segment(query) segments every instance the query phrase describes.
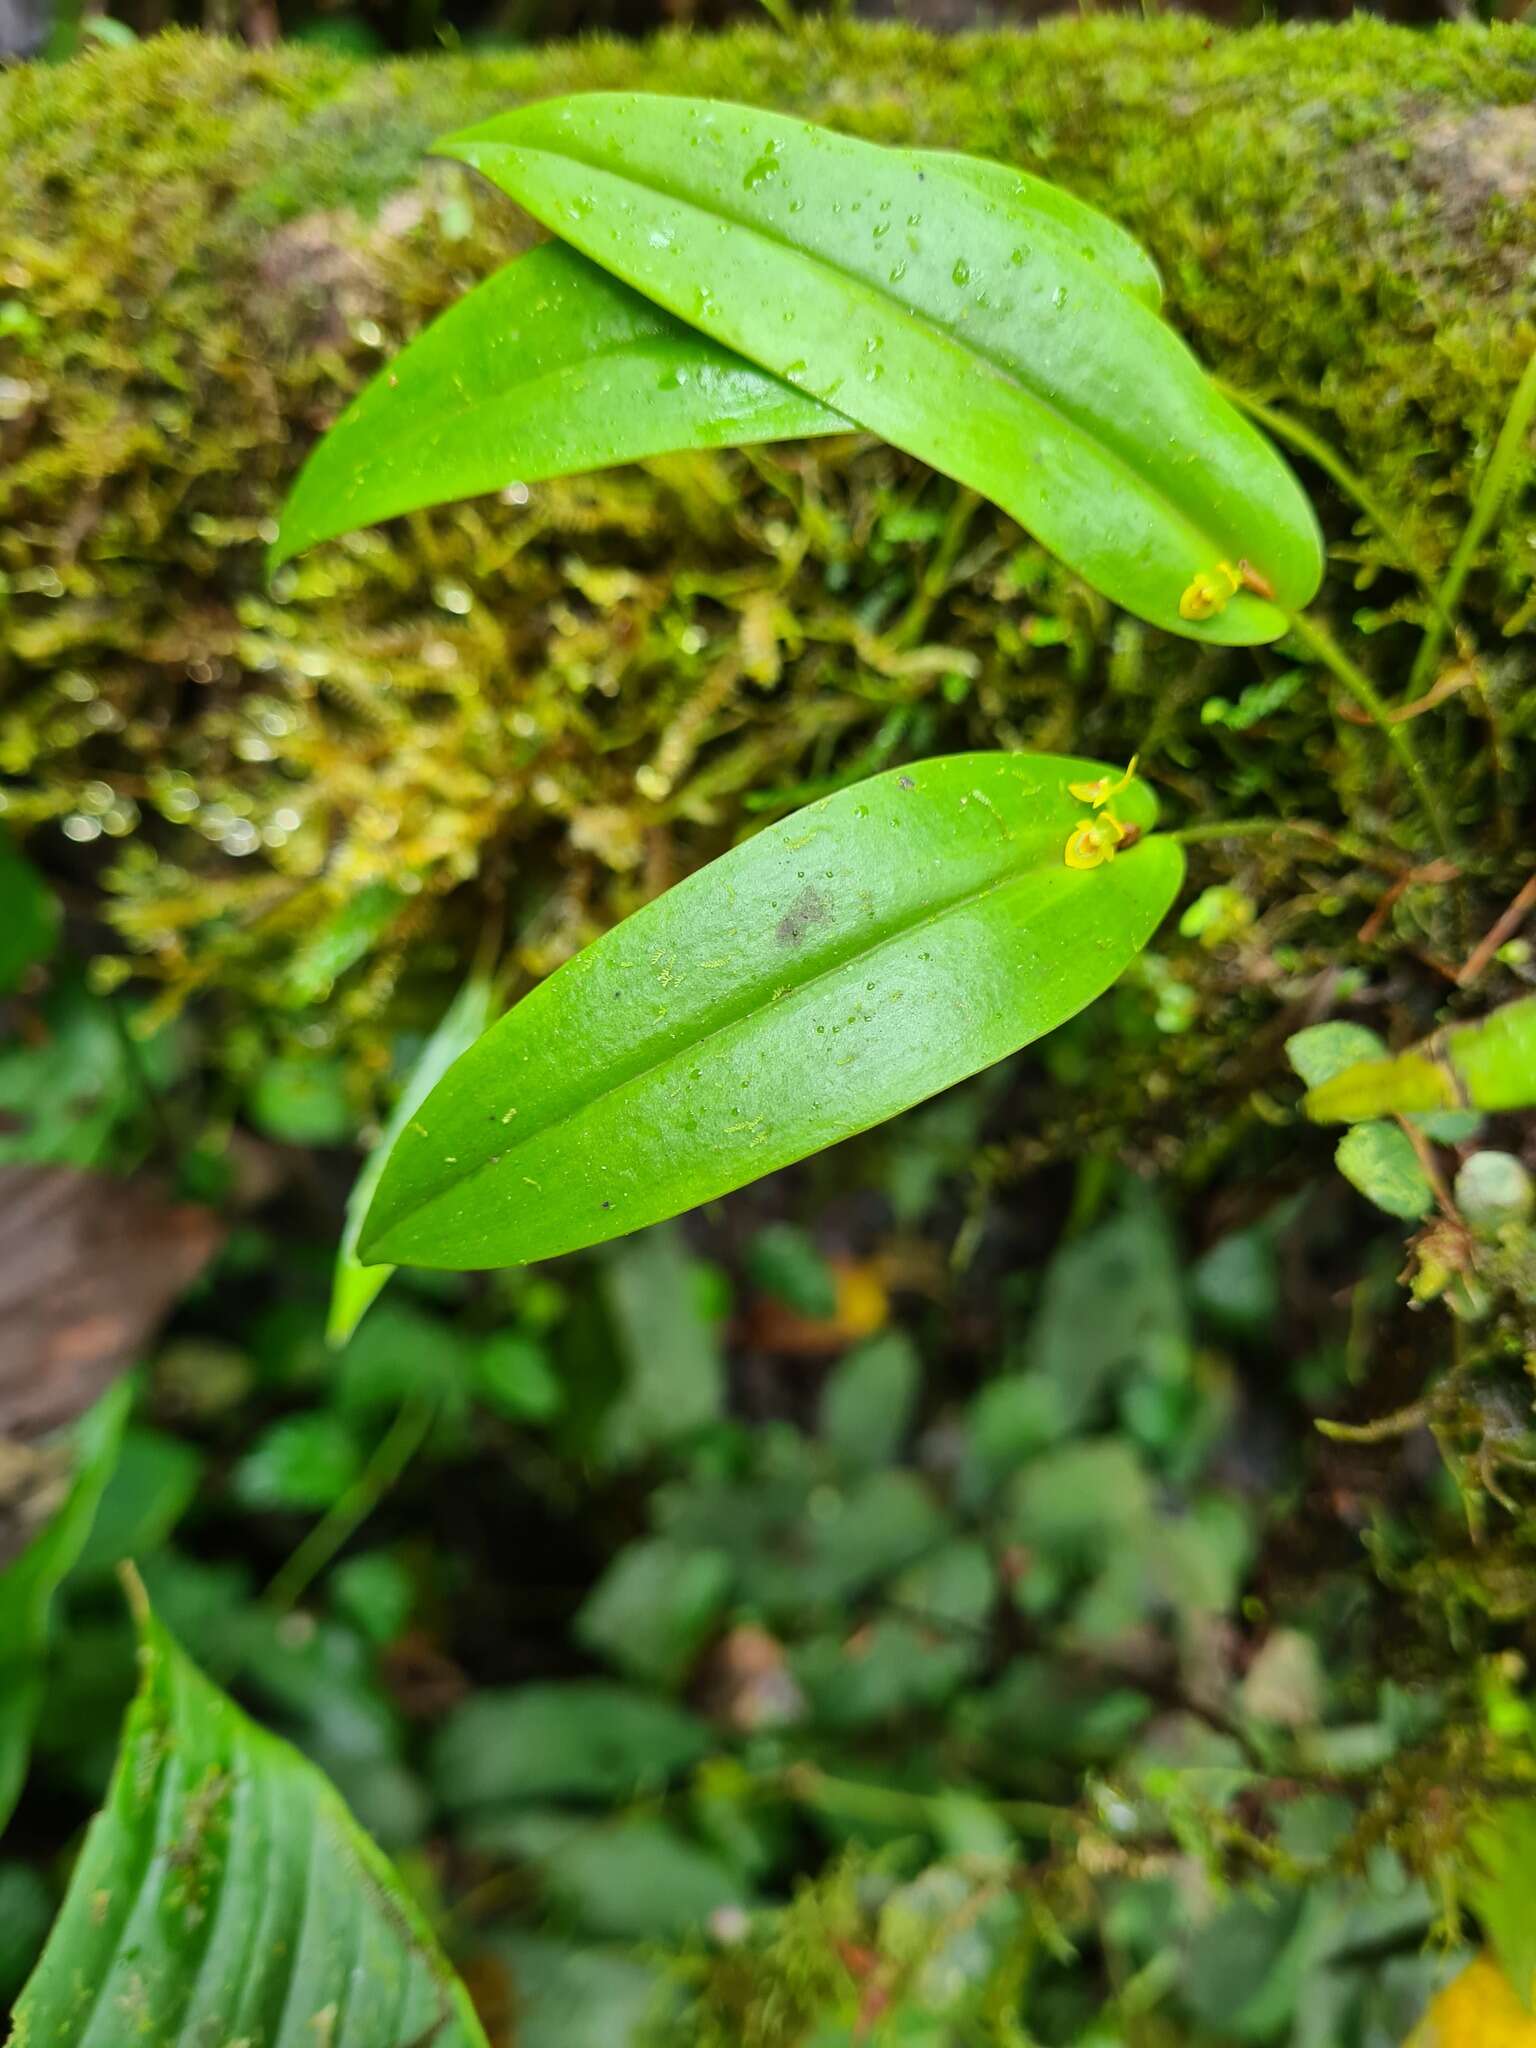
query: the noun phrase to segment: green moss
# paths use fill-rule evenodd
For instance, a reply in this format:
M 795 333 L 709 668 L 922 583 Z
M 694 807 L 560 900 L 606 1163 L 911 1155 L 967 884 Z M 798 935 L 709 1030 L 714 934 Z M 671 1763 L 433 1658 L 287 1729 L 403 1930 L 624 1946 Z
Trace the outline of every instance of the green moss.
M 1390 506 L 1423 563 L 1443 564 L 1533 335 L 1536 31 L 1458 27 L 1417 36 L 1362 18 L 1343 27 L 1220 35 L 1200 21 L 1080 21 L 941 43 L 900 27 L 757 31 L 366 66 L 311 52 L 252 53 L 181 35 L 0 82 L 0 787 L 33 852 L 102 886 L 125 971 L 162 983 L 169 1001 L 221 989 L 237 1013 L 294 1017 L 297 990 L 328 1006 L 321 1027 L 363 1046 L 406 958 L 447 975 L 505 903 L 535 972 L 702 856 L 829 779 L 922 750 L 1014 743 L 1151 757 L 1177 811 L 1298 811 L 1386 846 L 1399 830 L 1375 738 L 1338 719 L 1323 689 L 1282 690 L 1247 731 L 1201 722 L 1202 702 L 1284 674 L 1282 656 L 1194 650 L 1117 616 L 995 514 L 891 451 L 859 441 L 664 462 L 404 521 L 315 553 L 265 586 L 262 541 L 305 448 L 387 351 L 528 237 L 527 222 L 455 167 L 421 162 L 431 137 L 522 96 L 621 84 L 765 100 L 883 139 L 964 146 L 1040 169 L 1109 209 L 1145 238 L 1167 274 L 1172 315 L 1218 372 L 1322 431 Z M 1294 861 L 1237 850 L 1259 908 L 1287 899 L 1278 982 L 1233 969 L 1231 949 L 1175 948 L 1148 1059 L 1213 1104 L 1198 1146 L 1228 1145 L 1258 1078 L 1240 1045 L 1286 985 L 1342 958 L 1384 881 L 1368 864 L 1297 887 Z M 1491 541 L 1467 602 L 1507 752 L 1503 840 L 1490 817 L 1484 700 L 1465 692 L 1420 728 L 1468 828 L 1479 894 L 1454 912 L 1475 931 L 1519 884 L 1507 830 L 1529 805 L 1531 524 L 1517 501 Z M 1407 672 L 1421 598 L 1387 543 L 1313 473 L 1335 557 L 1325 607 L 1372 630 L 1362 653 L 1389 693 Z M 402 905 L 359 936 L 328 995 L 293 957 L 361 891 L 403 890 Z M 1461 943 L 1441 889 L 1425 885 L 1396 904 L 1394 929 L 1424 951 Z

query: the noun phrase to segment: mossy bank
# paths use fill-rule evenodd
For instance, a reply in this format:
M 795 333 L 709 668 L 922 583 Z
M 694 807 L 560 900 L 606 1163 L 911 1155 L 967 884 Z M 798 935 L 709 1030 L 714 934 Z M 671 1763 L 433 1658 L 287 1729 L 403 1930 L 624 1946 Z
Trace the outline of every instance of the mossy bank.
M 753 99 L 884 140 L 967 148 L 1044 172 L 1107 209 L 1146 241 L 1165 273 L 1171 316 L 1219 375 L 1321 433 L 1392 512 L 1385 538 L 1306 461 L 1333 552 L 1323 605 L 1391 695 L 1403 685 L 1425 603 L 1404 556 L 1432 577 L 1448 557 L 1536 328 L 1536 31 L 1455 27 L 1422 36 L 1373 23 L 1225 35 L 1198 21 L 1111 20 L 941 42 L 900 28 L 813 28 L 367 65 L 292 50 L 260 55 L 184 36 L 0 79 L 0 788 L 10 821 L 83 911 L 107 916 L 98 977 L 216 998 L 227 1022 L 378 1063 L 404 965 L 430 1009 L 491 916 L 505 920 L 532 973 L 753 824 L 857 769 L 954 746 L 1023 744 L 1145 759 L 1175 815 L 1301 814 L 1378 857 L 1344 863 L 1251 846 L 1203 851 L 1197 884 L 1235 876 L 1264 917 L 1264 942 L 1237 956 L 1176 939 L 1143 988 L 1145 1013 L 1210 1027 L 1166 1056 L 1199 1086 L 1314 968 L 1455 950 L 1443 889 L 1401 888 L 1360 947 L 1352 937 L 1418 842 L 1384 751 L 1285 650 L 1227 655 L 1163 637 L 1112 611 L 989 508 L 865 440 L 695 458 L 523 490 L 353 537 L 265 580 L 263 542 L 306 448 L 392 348 L 535 231 L 492 191 L 425 153 L 435 136 L 528 96 L 618 86 Z M 1522 479 L 1466 593 L 1479 677 L 1418 726 L 1456 809 L 1476 881 L 1456 914 L 1475 935 L 1523 877 L 1513 822 L 1530 811 L 1532 525 Z M 1228 1110 L 1263 1077 L 1242 1063 L 1221 1095 Z

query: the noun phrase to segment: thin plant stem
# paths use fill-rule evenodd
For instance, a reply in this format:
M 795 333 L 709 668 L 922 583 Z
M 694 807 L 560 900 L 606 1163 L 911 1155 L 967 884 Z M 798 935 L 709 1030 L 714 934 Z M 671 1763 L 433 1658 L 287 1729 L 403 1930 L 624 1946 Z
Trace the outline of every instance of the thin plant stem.
M 1452 614 L 1444 611 L 1428 563 L 1399 524 L 1361 476 L 1346 463 L 1320 435 L 1224 380 L 1214 379 L 1222 393 L 1273 436 L 1285 442 L 1323 471 L 1347 497 L 1351 498 L 1394 550 L 1402 567 L 1412 574 L 1446 629 L 1453 629 Z
M 976 512 L 982 501 L 978 493 L 961 488 L 952 503 L 938 547 L 925 569 L 918 589 L 889 638 L 896 649 L 907 649 L 918 641 L 926 627 L 935 605 L 943 594 Z
M 1182 844 L 1189 844 L 1238 838 L 1259 838 L 1287 832 L 1325 839 L 1331 845 L 1335 843 L 1323 828 L 1303 821 L 1291 821 L 1274 818 L 1255 818 L 1207 822 L 1178 828 L 1164 835 Z
M 1430 1400 L 1423 1399 L 1365 1424 L 1350 1424 L 1324 1418 L 1317 1419 L 1313 1425 L 1318 1432 L 1332 1440 L 1360 1444 L 1371 1444 L 1392 1440 L 1429 1425 L 1433 1419 L 1434 1410 Z
M 1536 353 L 1534 349 L 1521 375 L 1479 486 L 1464 530 L 1436 593 L 1435 610 L 1410 673 L 1406 694 L 1411 699 L 1418 695 L 1435 669 L 1448 630 L 1452 630 L 1460 596 L 1475 557 L 1494 520 L 1513 479 L 1536 408 Z
M 1293 633 L 1340 682 L 1368 714 L 1396 756 L 1418 800 L 1443 856 L 1455 859 L 1454 846 L 1441 804 L 1420 760 L 1408 724 L 1393 722 L 1386 704 L 1366 673 L 1340 648 L 1327 628 L 1311 615 L 1297 613 L 1288 615 Z
M 1206 821 L 1169 830 L 1164 836 L 1184 845 L 1289 834 L 1315 841 L 1319 856 L 1327 854 L 1390 874 L 1405 882 L 1417 879 L 1454 879 L 1454 875 L 1429 873 L 1399 856 L 1388 855 L 1348 833 L 1335 833 L 1312 821 L 1265 818 Z
M 1510 904 L 1478 943 L 1457 975 L 1458 986 L 1467 987 L 1476 982 L 1498 951 L 1519 929 L 1526 916 L 1536 907 L 1536 874 L 1532 874 Z
M 354 1532 L 372 1514 L 385 1494 L 398 1481 L 424 1440 L 436 1412 L 436 1402 L 415 1397 L 405 1402 L 357 1479 L 330 1508 L 276 1574 L 264 1594 L 266 1604 L 283 1612 L 294 1606 Z

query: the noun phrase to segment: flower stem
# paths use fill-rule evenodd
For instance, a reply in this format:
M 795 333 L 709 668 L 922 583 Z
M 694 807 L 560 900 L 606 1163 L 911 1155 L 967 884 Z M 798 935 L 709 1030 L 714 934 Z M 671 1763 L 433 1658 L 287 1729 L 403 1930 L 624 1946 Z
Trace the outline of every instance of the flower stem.
M 1414 699 L 1432 676 L 1474 558 L 1494 520 L 1513 479 L 1536 408 L 1536 353 L 1533 349 L 1517 385 L 1479 485 L 1466 526 L 1435 596 L 1434 610 L 1411 671 L 1405 695 Z
M 1441 804 L 1420 760 L 1408 724 L 1393 722 L 1387 705 L 1366 673 L 1340 648 L 1325 625 L 1307 613 L 1289 614 L 1292 631 L 1349 692 L 1379 729 L 1406 775 L 1443 856 L 1455 859 L 1454 845 Z
M 358 1478 L 330 1508 L 276 1574 L 263 1596 L 268 1604 L 283 1612 L 294 1606 L 403 1473 L 427 1434 L 437 1408 L 433 1400 L 407 1399 Z

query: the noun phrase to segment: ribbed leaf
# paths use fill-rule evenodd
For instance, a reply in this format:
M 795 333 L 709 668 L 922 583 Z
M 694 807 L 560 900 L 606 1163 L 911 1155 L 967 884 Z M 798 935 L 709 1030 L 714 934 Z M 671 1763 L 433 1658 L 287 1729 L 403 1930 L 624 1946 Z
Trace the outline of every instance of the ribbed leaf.
M 918 153 L 892 151 L 769 113 L 707 101 L 595 93 L 523 107 L 449 139 L 441 148 L 480 170 L 565 240 L 692 326 L 995 501 L 1109 597 L 1155 623 L 1198 638 L 1239 645 L 1279 636 L 1284 613 L 1238 583 L 1243 565 L 1289 609 L 1307 604 L 1321 579 L 1321 544 L 1308 503 L 1276 451 L 1220 396 L 1183 344 L 1153 311 L 1028 202 L 934 170 Z M 1207 578 L 1216 598 L 1204 620 L 1180 612 Z
M 348 1200 L 345 1224 L 334 1267 L 326 1340 L 336 1348 L 347 1342 L 393 1273 L 389 1265 L 363 1266 L 356 1254 L 363 1221 L 391 1150 L 403 1129 L 453 1062 L 478 1039 L 494 1019 L 496 1004 L 494 977 L 477 967 L 451 1003 L 411 1071 L 378 1143 L 359 1173 Z
M 519 1263 L 605 1240 L 686 1209 L 874 1124 L 1015 1050 L 1070 1017 L 1113 981 L 1156 928 L 1180 884 L 1183 857 L 1175 842 L 1143 836 L 1104 865 L 1083 871 L 1065 864 L 1066 841 L 1093 814 L 1067 787 L 1107 773 L 1100 764 L 1054 756 L 974 754 L 932 760 L 875 777 L 803 809 L 684 881 L 559 969 L 461 1057 L 410 1122 L 389 1157 L 363 1232 L 362 1255 L 422 1265 L 477 1267 Z M 1123 823 L 1147 830 L 1156 815 L 1151 791 L 1134 783 L 1115 802 Z
M 365 389 L 311 454 L 284 508 L 273 566 L 319 540 L 404 512 L 502 488 L 670 452 L 854 431 L 854 422 L 666 314 L 571 249 L 556 243 L 539 248 L 493 275 L 440 317 Z M 1104 216 L 1044 181 L 984 160 L 936 153 L 920 158 L 928 173 L 1037 218 L 1039 233 L 1056 233 L 1155 308 L 1161 295 L 1156 270 L 1134 240 Z
M 74 1427 L 76 1461 L 68 1493 L 54 1516 L 14 1561 L 0 1571 L 0 1832 L 5 1828 L 23 1784 L 44 1681 L 44 1662 L 53 1597 L 85 1547 L 102 1494 L 118 1458 L 131 1389 L 124 1379 L 108 1390 Z
M 107 1803 L 91 1826 L 48 1946 L 16 2008 L 11 2048 L 236 2048 L 487 2048 L 468 2000 L 385 1858 L 357 1826 L 329 1782 L 291 1748 L 255 1725 L 195 1668 L 141 1603 L 141 1684 L 127 1719 Z

